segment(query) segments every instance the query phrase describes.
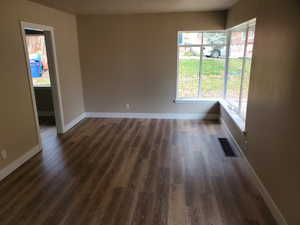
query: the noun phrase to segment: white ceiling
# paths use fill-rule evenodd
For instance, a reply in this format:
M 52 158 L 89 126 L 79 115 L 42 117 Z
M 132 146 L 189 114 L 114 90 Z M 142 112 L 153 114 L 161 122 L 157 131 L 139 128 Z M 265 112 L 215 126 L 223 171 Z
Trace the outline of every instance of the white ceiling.
M 223 10 L 229 8 L 239 0 L 31 0 L 51 7 L 60 9 L 78 14 L 118 14 L 141 13 L 147 13 L 170 12 L 177 12 L 200 11 L 206 11 Z

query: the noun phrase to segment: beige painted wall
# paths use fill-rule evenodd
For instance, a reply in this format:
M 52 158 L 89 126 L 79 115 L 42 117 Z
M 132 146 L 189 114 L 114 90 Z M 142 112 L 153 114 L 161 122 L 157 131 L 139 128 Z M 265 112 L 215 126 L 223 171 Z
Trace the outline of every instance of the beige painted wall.
M 55 34 L 62 95 L 63 106 L 65 121 L 65 125 L 84 111 L 82 92 L 81 76 L 78 49 L 76 16 L 52 9 L 24 0 L 2 0 L 0 10 L 0 25 L 1 29 L 0 42 L 0 66 L 1 70 L 0 75 L 0 100 L 1 104 L 0 111 L 0 148 L 5 148 L 8 153 L 8 159 L 0 161 L 0 170 L 38 144 L 38 139 L 34 122 L 34 116 L 31 99 L 29 83 L 27 79 L 27 72 L 20 26 L 20 21 L 23 21 L 53 26 L 55 30 Z
M 83 82 L 85 106 L 87 112 L 127 112 L 150 113 L 218 113 L 218 108 L 215 103 L 209 102 L 198 104 L 173 104 L 176 95 L 177 31 L 184 30 L 213 30 L 224 29 L 225 25 L 225 12 L 221 12 L 201 13 L 181 13 L 147 14 L 108 16 L 78 16 L 78 23 L 80 54 L 83 77 Z M 131 104 L 131 110 L 126 110 L 125 103 Z
M 229 28 L 233 27 L 247 21 L 257 17 L 258 10 L 262 8 L 262 1 L 258 0 L 241 0 L 236 4 L 228 11 L 227 18 L 226 27 Z
M 300 167 L 300 148 L 298 142 L 300 135 L 299 129 L 300 121 L 300 75 L 299 77 L 300 28 L 299 24 L 300 18 L 300 2 L 297 0 L 289 0 L 285 1 L 277 0 L 242 0 L 230 10 L 228 16 L 227 26 L 230 27 L 238 24 L 253 17 L 257 17 L 257 25 L 252 74 L 250 85 L 250 89 L 247 124 L 248 150 L 245 152 L 249 160 L 286 219 L 289 225 L 300 225 L 299 205 L 300 199 L 300 181 L 299 177 Z

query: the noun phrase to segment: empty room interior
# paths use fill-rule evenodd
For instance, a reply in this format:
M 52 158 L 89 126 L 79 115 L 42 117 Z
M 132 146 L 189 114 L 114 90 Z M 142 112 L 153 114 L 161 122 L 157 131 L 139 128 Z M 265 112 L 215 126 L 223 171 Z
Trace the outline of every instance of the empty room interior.
M 300 137 L 300 79 L 298 66 L 300 66 L 300 4 L 299 0 L 124 0 L 3 0 L 0 4 L 1 39 L 0 44 L 0 225 L 300 225 L 300 148 L 297 142 Z

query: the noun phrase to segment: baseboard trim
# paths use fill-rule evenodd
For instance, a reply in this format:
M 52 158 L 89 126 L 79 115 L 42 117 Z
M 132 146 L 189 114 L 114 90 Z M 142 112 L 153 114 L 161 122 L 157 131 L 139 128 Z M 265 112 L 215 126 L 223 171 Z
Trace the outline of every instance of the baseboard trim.
M 64 125 L 63 129 L 63 133 L 65 133 L 72 128 L 82 120 L 85 118 L 86 118 L 86 113 L 83 113 L 70 122 L 68 124 Z
M 221 118 L 220 117 L 220 122 L 223 129 L 228 136 L 229 136 L 231 143 L 233 143 L 234 147 L 240 152 L 242 156 L 244 156 L 244 152 L 243 150 L 234 137 L 230 131 L 230 130 L 225 121 Z
M 87 113 L 83 113 L 63 127 L 63 133 L 65 133 L 72 128 L 83 119 L 86 118 L 136 118 L 155 119 L 185 119 L 206 120 L 218 120 L 219 118 L 219 114 L 207 114 L 203 113 L 193 114 L 179 114 L 151 113 L 120 113 L 100 112 L 85 112 Z
M 173 113 L 175 114 L 163 113 L 120 113 L 100 112 L 87 112 L 86 115 L 87 118 L 135 118 L 156 119 L 187 119 L 208 120 L 218 120 L 219 118 L 219 114 L 207 114 L 203 113 L 193 114 L 181 114 Z
M 39 145 L 37 145 L 20 157 L 1 170 L 0 171 L 0 181 L 4 179 L 5 178 L 22 165 L 27 161 L 33 157 L 42 150 L 41 146 Z
M 263 184 L 259 177 L 245 155 L 244 152 L 235 139 L 227 125 L 225 121 L 221 118 L 220 117 L 221 125 L 223 129 L 229 137 L 234 145 L 235 148 L 238 149 L 242 157 L 245 161 L 253 176 L 252 176 L 261 194 L 264 201 L 268 207 L 271 213 L 278 224 L 279 225 L 288 225 L 287 221 L 285 219 L 280 211 L 278 207 L 272 198 L 270 194 L 266 188 Z

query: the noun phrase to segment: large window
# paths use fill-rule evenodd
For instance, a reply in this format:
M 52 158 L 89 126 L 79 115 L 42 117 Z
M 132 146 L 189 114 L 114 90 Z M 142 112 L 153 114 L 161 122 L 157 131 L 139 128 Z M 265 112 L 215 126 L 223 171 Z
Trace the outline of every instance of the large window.
M 226 47 L 227 37 L 225 32 L 178 32 L 178 75 L 177 94 L 177 98 L 182 99 L 216 99 L 223 96 L 224 88 L 224 73 L 225 69 Z
M 230 37 L 228 64 L 227 80 L 225 89 L 226 91 L 225 99 L 242 118 L 246 119 L 246 111 L 247 107 L 248 95 L 250 76 L 251 65 L 252 59 L 252 53 L 254 41 L 255 31 L 255 22 L 244 24 L 230 31 L 229 35 Z
M 239 114 L 242 118 L 245 118 L 247 105 L 252 54 L 255 32 L 255 21 L 251 21 L 227 31 L 211 32 L 198 32 L 194 31 L 184 32 L 178 32 L 178 66 L 177 89 L 177 99 L 183 100 L 200 99 L 217 99 L 224 98 L 235 112 Z

